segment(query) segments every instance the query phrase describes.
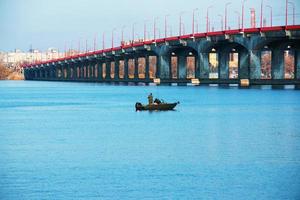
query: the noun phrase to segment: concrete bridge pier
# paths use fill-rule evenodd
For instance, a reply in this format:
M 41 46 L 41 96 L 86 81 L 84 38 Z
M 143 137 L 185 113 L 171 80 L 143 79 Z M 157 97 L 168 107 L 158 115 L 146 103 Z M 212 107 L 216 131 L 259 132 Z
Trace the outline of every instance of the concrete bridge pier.
M 158 71 L 158 76 L 159 74 L 158 78 L 163 79 L 169 79 L 173 78 L 171 76 L 171 62 L 170 62 L 171 60 L 169 56 L 167 55 L 160 55 L 159 58 L 159 63 L 158 67 L 160 69 L 156 71 Z
M 138 59 L 139 57 L 138 56 L 134 56 L 134 76 L 133 80 L 136 81 L 138 81 L 140 79 L 139 76 L 139 66 Z
M 284 53 L 282 49 L 278 49 L 276 48 L 272 50 L 271 69 L 272 79 L 284 79 Z
M 105 70 L 106 73 L 105 80 L 110 81 L 111 79 L 111 62 L 110 62 L 106 60 L 105 62 L 106 64 L 106 72 Z
M 129 80 L 129 64 L 128 66 L 129 59 L 130 58 L 126 57 L 124 59 L 124 80 L 127 81 Z
M 300 49 L 296 49 L 295 52 L 295 59 L 294 57 L 295 61 L 295 78 L 299 80 L 300 80 Z
M 249 52 L 245 50 L 243 50 L 239 52 L 238 58 L 239 66 L 238 75 L 239 79 L 247 79 L 251 78 L 249 76 Z
M 146 81 L 150 81 L 150 75 L 149 70 L 150 72 L 150 64 L 149 57 L 148 53 L 145 57 L 145 79 Z
M 80 79 L 83 80 L 84 80 L 85 76 L 85 69 L 84 71 L 85 66 L 84 62 L 81 62 L 80 67 Z
M 119 64 L 120 66 L 120 60 L 117 58 L 115 58 L 114 63 L 115 61 L 114 75 L 114 79 L 115 81 L 119 81 L 120 77 L 119 75 L 120 73 Z
M 177 54 L 178 61 L 178 65 L 177 74 L 178 79 L 185 80 L 187 79 L 187 69 L 186 60 L 186 56 L 184 51 L 182 51 Z
M 200 72 L 199 71 L 200 77 L 199 75 L 200 79 L 208 79 L 209 77 L 209 53 L 204 52 L 200 52 L 198 55 L 199 68 Z
M 229 52 L 225 50 L 222 50 L 218 52 L 219 74 L 219 79 L 223 79 L 224 80 L 229 79 Z
M 257 50 L 250 50 L 250 79 L 260 79 L 261 75 L 261 51 Z

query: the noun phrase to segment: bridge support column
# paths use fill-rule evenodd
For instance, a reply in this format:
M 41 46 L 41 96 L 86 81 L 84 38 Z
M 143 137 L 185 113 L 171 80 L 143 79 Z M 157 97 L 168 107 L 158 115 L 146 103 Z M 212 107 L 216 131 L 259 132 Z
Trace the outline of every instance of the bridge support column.
M 198 64 L 199 62 L 199 72 L 198 72 L 200 80 L 201 79 L 208 79 L 209 77 L 209 53 L 199 53 L 198 57 L 199 59 Z
M 138 57 L 134 57 L 134 80 L 139 80 L 139 68 Z
M 296 49 L 298 50 L 295 50 L 295 78 L 299 80 L 300 78 L 300 49 Z
M 78 80 L 78 70 L 77 72 L 78 68 L 78 67 L 76 63 L 74 65 L 74 74 L 73 72 L 74 76 L 74 80 Z
M 250 79 L 260 79 L 261 75 L 261 52 L 257 50 L 250 50 Z
M 86 79 L 89 80 L 90 80 L 91 74 L 91 68 L 90 63 L 88 60 L 86 63 Z
M 66 66 L 67 72 L 67 78 L 65 79 L 70 80 L 71 80 L 72 76 L 72 67 L 70 64 Z
M 124 58 L 124 80 L 129 80 L 129 68 L 128 63 L 129 59 L 128 58 Z
M 105 79 L 108 80 L 112 79 L 111 78 L 111 63 L 110 62 L 106 62 L 106 75 Z
M 115 63 L 114 76 L 114 80 L 118 81 L 120 79 L 119 72 L 120 71 L 119 66 L 119 62 L 120 64 L 119 59 L 115 59 Z
M 39 73 L 38 74 L 39 79 L 42 79 L 43 75 L 42 73 L 42 69 L 40 68 L 38 68 Z
M 97 80 L 102 81 L 103 79 L 103 75 L 102 62 L 101 62 L 98 60 L 97 60 L 98 74 Z
M 59 76 L 59 71 L 58 66 L 55 65 L 54 67 L 55 69 L 55 76 L 54 74 L 56 80 L 57 79 L 59 78 L 58 74 Z
M 94 81 L 95 77 L 95 62 L 93 62 L 95 61 L 91 62 L 91 79 L 93 79 Z
M 229 79 L 229 55 L 227 51 L 222 52 L 218 53 L 219 59 L 219 78 L 222 79 Z
M 85 68 L 84 77 L 86 79 L 88 79 L 89 73 L 89 66 L 88 62 L 85 62 L 84 67 Z
M 81 63 L 80 68 L 80 79 L 84 79 L 85 75 L 84 70 L 85 64 L 83 63 Z
M 247 51 L 242 51 L 240 52 L 239 53 L 239 59 L 238 57 L 239 63 L 239 68 L 238 75 L 240 79 L 249 79 L 249 55 Z
M 158 71 L 157 77 L 161 79 L 169 79 L 171 78 L 170 74 L 171 76 L 170 69 L 171 68 L 170 57 L 167 55 L 160 55 L 158 61 L 159 59 L 158 64 L 158 68 L 157 73 Z
M 178 79 L 186 79 L 187 77 L 187 71 L 186 60 L 186 56 L 181 52 L 182 53 L 178 54 L 178 66 L 177 75 Z
M 149 73 L 150 68 L 149 65 L 150 62 L 149 61 L 149 55 L 146 55 L 145 58 L 145 79 L 147 82 L 150 78 Z
M 284 52 L 280 49 L 276 49 L 272 50 L 271 68 L 272 70 L 272 79 L 284 79 Z

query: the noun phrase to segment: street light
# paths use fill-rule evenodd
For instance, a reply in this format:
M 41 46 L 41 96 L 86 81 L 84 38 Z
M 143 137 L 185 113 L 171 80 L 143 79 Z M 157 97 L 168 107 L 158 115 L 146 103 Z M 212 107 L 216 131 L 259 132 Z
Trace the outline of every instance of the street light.
M 132 26 L 132 43 L 134 43 L 135 35 L 135 25 L 138 23 L 133 23 Z
M 209 32 L 209 9 L 213 7 L 212 5 L 208 7 L 207 10 L 206 23 L 206 32 Z
M 80 42 L 81 38 L 79 38 L 78 43 L 78 54 L 80 54 Z
M 231 3 L 232 2 L 228 2 L 227 4 L 226 2 L 225 9 L 225 32 L 227 29 L 227 8 Z
M 295 4 L 292 2 L 288 1 L 288 4 L 292 5 L 293 9 L 293 25 L 295 25 Z
M 104 51 L 105 48 L 105 32 L 103 32 L 102 37 L 102 47 Z
M 122 43 L 124 43 L 124 30 L 126 27 L 127 26 L 122 26 L 122 33 L 121 37 L 122 39 Z
M 146 23 L 150 20 L 144 20 L 144 41 L 146 41 L 147 31 L 147 24 Z
M 260 18 L 260 28 L 262 28 L 263 24 L 263 0 L 261 0 L 261 11 L 260 15 L 261 13 Z
M 195 29 L 196 33 L 199 33 L 199 22 L 196 18 L 195 22 L 196 30 Z
M 286 0 L 286 17 L 285 15 L 286 19 L 285 20 L 286 26 L 287 28 L 288 22 L 288 0 Z
M 244 31 L 244 5 L 246 0 L 243 0 L 242 3 L 242 31 Z
M 159 18 L 157 17 L 154 18 L 153 32 L 154 40 L 156 39 L 156 23 Z
M 195 12 L 199 9 L 197 8 L 193 10 L 193 14 L 192 23 L 192 33 L 194 37 L 195 29 Z
M 165 15 L 165 39 L 167 36 L 167 17 L 170 15 Z
M 272 28 L 272 7 L 270 5 L 266 5 L 267 8 L 270 8 L 270 25 Z
M 94 51 L 96 51 L 97 41 L 97 34 L 95 34 L 94 37 Z
M 111 45 L 113 50 L 114 46 L 114 33 L 116 29 L 115 27 L 112 31 L 112 42 L 111 40 L 112 44 L 113 45 Z
M 179 23 L 179 36 L 183 35 L 182 34 L 182 15 L 186 12 L 182 11 L 184 12 L 180 12 Z
M 221 31 L 223 31 L 223 15 L 219 14 L 218 16 L 220 17 L 221 21 Z
M 237 14 L 238 18 L 238 29 L 240 29 L 240 12 L 236 11 L 234 12 Z

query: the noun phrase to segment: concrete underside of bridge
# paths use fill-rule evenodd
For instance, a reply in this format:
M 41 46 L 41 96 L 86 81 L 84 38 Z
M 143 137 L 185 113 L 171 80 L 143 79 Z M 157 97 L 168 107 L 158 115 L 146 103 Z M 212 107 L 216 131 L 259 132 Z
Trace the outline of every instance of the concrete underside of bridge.
M 175 83 L 182 84 L 191 83 L 193 79 L 198 79 L 201 84 L 240 84 L 242 80 L 249 80 L 250 85 L 260 85 L 267 84 L 282 85 L 289 84 L 300 85 L 300 31 L 277 31 L 276 32 L 245 34 L 227 35 L 215 36 L 203 38 L 191 38 L 161 43 L 154 43 L 150 45 L 146 45 L 80 58 L 44 64 L 33 66 L 24 70 L 26 80 L 65 81 L 118 83 L 136 83 L 140 82 L 145 83 L 150 83 L 157 79 L 163 84 Z M 289 64 L 287 67 L 286 58 Z

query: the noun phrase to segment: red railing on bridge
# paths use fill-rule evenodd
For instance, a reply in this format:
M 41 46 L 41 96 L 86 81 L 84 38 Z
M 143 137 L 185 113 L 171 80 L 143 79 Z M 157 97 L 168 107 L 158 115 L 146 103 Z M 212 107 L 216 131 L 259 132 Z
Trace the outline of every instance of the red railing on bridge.
M 129 49 L 135 47 L 140 47 L 146 45 L 150 45 L 154 43 L 162 43 L 176 41 L 182 39 L 203 38 L 213 36 L 229 35 L 233 35 L 242 33 L 251 34 L 249 33 L 270 32 L 276 31 L 293 30 L 300 30 L 300 25 L 290 25 L 288 26 L 278 26 L 258 28 L 245 28 L 244 30 L 240 29 L 229 30 L 223 31 L 210 32 L 202 33 L 189 34 L 180 36 L 175 36 L 164 38 L 155 39 L 143 41 L 134 42 L 130 43 L 122 43 L 121 46 L 117 47 L 99 50 L 94 51 L 85 53 L 81 53 L 76 55 L 68 56 L 61 58 L 54 59 L 45 61 L 39 61 L 28 64 L 25 64 L 21 66 L 24 68 L 30 68 L 28 67 L 44 64 L 48 64 L 58 62 L 66 61 L 74 59 L 83 58 L 88 56 L 99 55 L 105 53 L 109 53 L 115 51 L 119 51 L 123 49 Z

